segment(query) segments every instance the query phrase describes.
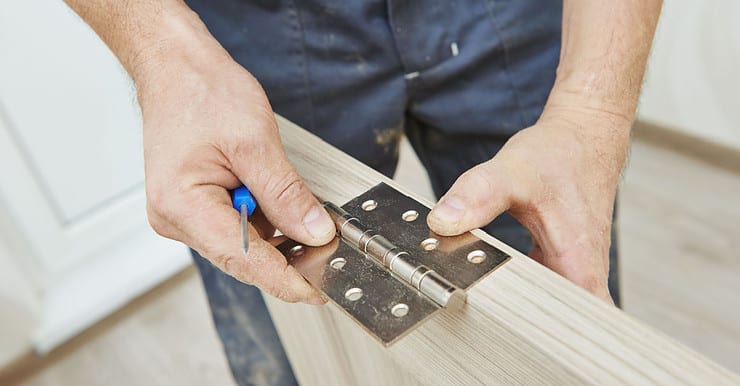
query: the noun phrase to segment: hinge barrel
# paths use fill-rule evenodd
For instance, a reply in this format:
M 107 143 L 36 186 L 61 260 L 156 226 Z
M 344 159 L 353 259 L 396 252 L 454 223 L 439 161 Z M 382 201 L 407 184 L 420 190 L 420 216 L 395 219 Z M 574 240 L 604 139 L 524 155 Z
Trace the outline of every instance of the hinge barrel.
M 339 236 L 348 243 L 376 260 L 394 274 L 441 306 L 448 308 L 456 308 L 465 303 L 465 293 L 440 275 L 426 266 L 414 263 L 409 257 L 409 253 L 400 249 L 383 236 L 373 230 L 366 227 L 356 218 L 341 208 L 330 202 L 325 202 L 324 205 L 335 224 Z

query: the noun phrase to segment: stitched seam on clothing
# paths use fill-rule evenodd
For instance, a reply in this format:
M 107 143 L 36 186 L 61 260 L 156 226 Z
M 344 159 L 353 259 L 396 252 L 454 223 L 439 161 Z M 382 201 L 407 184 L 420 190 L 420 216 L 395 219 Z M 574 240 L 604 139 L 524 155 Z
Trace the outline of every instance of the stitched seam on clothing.
M 300 52 L 298 52 L 298 62 L 299 66 L 303 71 L 303 81 L 307 100 L 308 98 L 308 103 L 311 126 L 308 130 L 313 131 L 317 129 L 311 87 L 311 83 L 309 75 L 310 71 L 306 49 L 305 33 L 302 20 L 295 0 L 291 1 L 291 7 L 289 10 L 289 16 L 293 22 L 293 27 L 300 37 Z
M 385 4 L 386 8 L 386 16 L 387 24 L 389 29 L 390 35 L 392 39 L 394 51 L 396 53 L 402 74 L 403 75 L 413 72 L 407 64 L 401 54 L 400 47 L 396 33 L 395 27 L 393 23 L 393 8 L 390 0 L 386 0 Z
M 405 100 L 404 102 L 407 110 L 411 109 L 418 90 L 416 85 L 410 82 L 416 82 L 421 80 L 417 77 L 414 79 L 408 79 L 407 75 L 413 72 L 405 61 L 404 57 L 401 53 L 400 43 L 399 43 L 393 20 L 393 5 L 391 0 L 386 0 L 385 4 L 386 8 L 386 17 L 387 25 L 393 46 L 393 51 L 399 64 L 400 76 L 404 84 Z
M 524 115 L 524 107 L 521 102 L 521 99 L 519 95 L 519 91 L 516 86 L 510 72 L 510 62 L 509 53 L 510 49 L 507 45 L 506 39 L 503 37 L 501 29 L 496 20 L 496 16 L 493 9 L 493 4 L 495 0 L 482 0 L 485 2 L 485 6 L 487 10 L 492 24 L 501 42 L 504 61 L 503 69 L 509 81 L 516 105 L 518 106 L 518 114 L 520 118 L 520 123 L 523 129 L 526 121 Z

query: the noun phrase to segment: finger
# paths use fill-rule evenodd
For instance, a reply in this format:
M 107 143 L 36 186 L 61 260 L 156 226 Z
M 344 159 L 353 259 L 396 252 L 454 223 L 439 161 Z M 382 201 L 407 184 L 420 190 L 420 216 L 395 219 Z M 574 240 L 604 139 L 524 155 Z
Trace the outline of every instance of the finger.
M 250 227 L 250 246 L 248 254 L 244 255 L 241 250 L 241 239 L 239 213 L 231 207 L 230 197 L 227 191 L 221 187 L 208 185 L 186 192 L 171 200 L 168 216 L 180 231 L 182 242 L 195 249 L 219 268 L 228 274 L 243 282 L 253 284 L 270 294 L 287 302 L 303 302 L 313 304 L 323 304 L 324 300 L 320 296 L 293 267 L 288 265 L 284 257 L 269 242 L 262 240 L 254 227 Z
M 270 137 L 258 142 L 245 140 L 245 144 L 235 148 L 231 157 L 232 170 L 254 195 L 266 218 L 287 236 L 302 243 L 314 246 L 326 244 L 334 237 L 336 229 L 328 214 L 313 195 L 290 162 L 281 145 L 276 125 L 273 120 L 274 130 L 267 130 Z
M 488 224 L 511 206 L 511 183 L 508 174 L 494 159 L 478 165 L 461 175 L 450 189 L 434 207 L 427 219 L 428 225 L 434 232 L 446 236 L 457 235 Z
M 260 288 L 269 294 L 287 302 L 302 302 L 315 305 L 324 304 L 325 300 L 319 294 L 303 277 L 293 266 L 287 264 L 286 260 L 275 247 L 278 243 L 272 243 L 278 239 L 271 239 L 267 241 L 257 237 L 256 233 L 251 233 L 250 250 L 247 256 L 238 253 L 232 259 L 234 267 L 225 267 L 225 271 L 229 274 L 229 271 L 244 272 L 248 282 Z
M 574 230 L 589 228 L 566 212 L 551 212 L 546 211 L 542 212 L 543 218 L 538 221 L 543 226 L 533 227 L 532 231 L 541 252 L 541 263 L 574 283 L 608 302 L 613 303 L 608 288 L 608 246 L 603 249 L 603 243 L 590 237 L 590 233 L 581 233 Z

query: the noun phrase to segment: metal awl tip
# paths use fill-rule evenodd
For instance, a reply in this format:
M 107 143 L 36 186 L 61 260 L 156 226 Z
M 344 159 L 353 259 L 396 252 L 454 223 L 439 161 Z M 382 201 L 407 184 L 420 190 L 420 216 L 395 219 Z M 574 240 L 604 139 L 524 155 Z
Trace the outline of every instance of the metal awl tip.
M 242 251 L 244 255 L 248 254 L 249 245 L 248 222 L 248 207 L 245 203 L 240 206 L 240 223 L 241 229 Z

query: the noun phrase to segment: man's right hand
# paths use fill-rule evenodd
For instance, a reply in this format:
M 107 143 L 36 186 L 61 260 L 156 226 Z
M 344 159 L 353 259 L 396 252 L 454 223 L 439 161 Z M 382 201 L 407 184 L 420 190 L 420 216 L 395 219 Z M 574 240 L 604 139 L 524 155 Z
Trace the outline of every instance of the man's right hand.
M 206 68 L 182 62 L 165 64 L 164 72 L 138 86 L 144 124 L 144 147 L 148 217 L 152 226 L 162 236 L 180 241 L 193 248 L 225 272 L 244 282 L 253 284 L 283 300 L 320 304 L 324 302 L 317 293 L 269 242 L 276 227 L 289 237 L 308 245 L 321 245 L 330 241 L 336 232 L 333 222 L 293 168 L 282 147 L 276 122 L 265 94 L 255 78 L 225 54 L 210 58 Z M 241 251 L 239 216 L 231 204 L 228 191 L 242 184 L 248 186 L 258 202 L 261 212 L 257 212 L 250 227 L 250 249 L 246 257 Z
M 116 55 L 136 83 L 144 124 L 144 152 L 148 216 L 152 226 L 160 235 L 186 243 L 228 274 L 243 282 L 250 283 L 283 300 L 320 304 L 325 302 L 274 247 L 273 233 L 276 227 L 289 237 L 307 245 L 321 245 L 330 241 L 336 232 L 333 222 L 293 168 L 282 147 L 274 115 L 264 92 L 255 78 L 233 60 L 213 37 L 197 16 L 180 0 L 128 0 L 65 0 L 98 34 Z M 247 185 L 260 206 L 249 227 L 250 247 L 247 257 L 241 252 L 241 236 L 238 212 L 231 205 L 229 191 L 242 184 Z

